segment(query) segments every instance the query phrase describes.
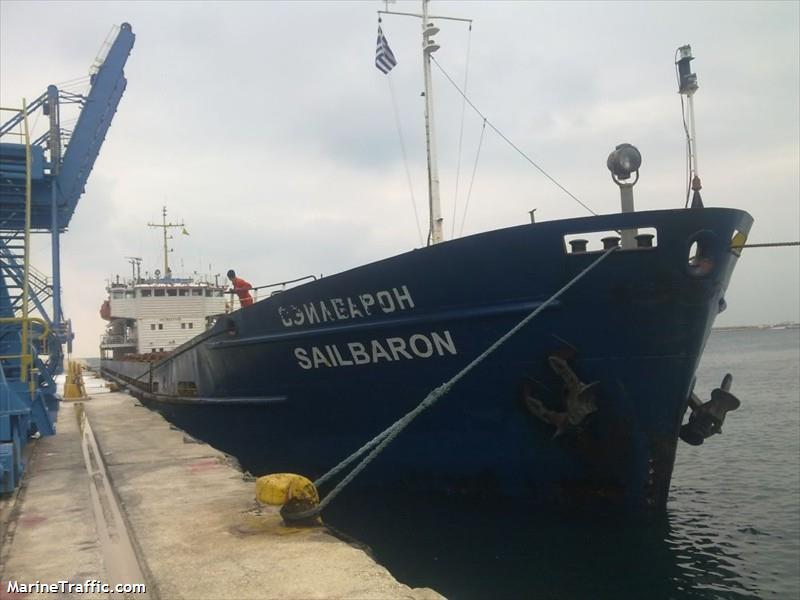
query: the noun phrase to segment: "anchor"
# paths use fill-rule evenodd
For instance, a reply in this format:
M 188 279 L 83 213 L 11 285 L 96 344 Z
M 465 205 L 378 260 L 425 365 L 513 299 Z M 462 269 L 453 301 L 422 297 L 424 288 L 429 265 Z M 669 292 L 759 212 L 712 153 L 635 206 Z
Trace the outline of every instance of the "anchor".
M 721 429 L 728 412 L 738 409 L 741 403 L 730 391 L 732 383 L 732 374 L 726 374 L 720 386 L 712 391 L 710 401 L 703 403 L 693 391 L 688 402 L 692 412 L 687 423 L 680 428 L 680 438 L 691 445 L 699 446 L 709 437 L 715 434 L 722 433 Z
M 594 382 L 586 384 L 581 381 L 563 358 L 556 356 L 550 356 L 548 360 L 551 367 L 563 380 L 565 388 L 565 400 L 566 412 L 561 412 L 549 409 L 539 400 L 531 395 L 530 382 L 526 381 L 523 388 L 523 396 L 528 410 L 535 416 L 541 420 L 556 427 L 554 438 L 559 436 L 566 432 L 578 429 L 583 420 L 598 409 L 594 401 L 594 388 L 600 382 Z

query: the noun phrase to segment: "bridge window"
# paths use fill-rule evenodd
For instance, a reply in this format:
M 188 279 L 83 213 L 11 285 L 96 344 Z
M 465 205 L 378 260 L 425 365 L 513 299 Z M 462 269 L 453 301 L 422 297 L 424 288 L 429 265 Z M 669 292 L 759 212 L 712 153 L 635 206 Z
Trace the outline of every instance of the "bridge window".
M 165 296 L 165 290 L 163 289 L 155 289 L 154 292 L 154 296 L 158 297 L 162 297 Z
M 192 292 L 192 296 L 202 296 L 203 294 L 203 290 L 201 289 L 192 289 L 191 292 Z
M 180 289 L 179 292 L 179 296 L 188 296 L 189 292 L 189 290 L 187 289 Z
M 140 292 L 141 297 L 151 297 L 152 295 L 152 290 L 148 289 L 141 289 Z

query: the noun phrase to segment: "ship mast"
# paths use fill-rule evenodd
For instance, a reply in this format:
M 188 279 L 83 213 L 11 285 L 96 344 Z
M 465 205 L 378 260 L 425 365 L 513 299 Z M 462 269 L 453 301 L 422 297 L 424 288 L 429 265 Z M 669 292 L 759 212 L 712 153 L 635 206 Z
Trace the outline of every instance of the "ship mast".
M 675 62 L 678 71 L 679 93 L 687 98 L 689 118 L 689 128 L 686 132 L 689 158 L 689 181 L 693 191 L 692 208 L 703 208 L 700 192 L 702 188 L 699 172 L 697 153 L 697 143 L 695 121 L 695 111 L 693 98 L 699 87 L 696 74 L 691 72 L 690 62 L 694 59 L 691 46 L 687 44 L 678 48 L 676 54 L 681 57 Z
M 428 0 L 422 0 L 422 37 L 425 105 L 425 121 L 429 199 L 429 217 L 430 221 L 429 238 L 429 244 L 436 244 L 443 241 L 442 222 L 439 189 L 438 169 L 435 148 L 434 112 L 431 73 L 431 54 L 440 48 L 431 37 L 440 31 L 428 19 Z
M 439 190 L 439 180 L 436 156 L 433 97 L 431 75 L 431 54 L 441 48 L 431 37 L 440 31 L 429 19 L 433 18 L 437 19 L 461 21 L 472 23 L 472 19 L 438 16 L 432 16 L 428 14 L 428 6 L 429 0 L 422 0 L 422 14 L 389 11 L 387 1 L 387 10 L 378 11 L 379 14 L 387 14 L 416 17 L 422 19 L 422 39 L 425 109 L 425 123 L 429 202 L 429 244 L 436 244 L 444 241 L 443 228 Z
M 164 261 L 164 277 L 166 278 L 170 277 L 170 273 L 168 261 L 169 250 L 168 245 L 168 237 L 167 233 L 169 228 L 175 228 L 179 227 L 184 228 L 185 226 L 183 222 L 175 224 L 166 222 L 167 209 L 165 205 L 162 209 L 162 224 L 147 223 L 149 227 L 163 228 L 163 239 Z

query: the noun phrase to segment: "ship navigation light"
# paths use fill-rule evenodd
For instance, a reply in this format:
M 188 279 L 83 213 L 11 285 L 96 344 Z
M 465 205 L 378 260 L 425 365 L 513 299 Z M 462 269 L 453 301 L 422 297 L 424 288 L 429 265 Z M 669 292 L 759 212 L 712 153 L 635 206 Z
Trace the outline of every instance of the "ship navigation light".
M 690 63 L 694 58 L 692 54 L 691 46 L 687 44 L 678 48 L 677 54 L 680 58 L 676 62 L 678 70 L 679 88 L 679 94 L 692 95 L 699 87 L 696 74 L 690 72 Z

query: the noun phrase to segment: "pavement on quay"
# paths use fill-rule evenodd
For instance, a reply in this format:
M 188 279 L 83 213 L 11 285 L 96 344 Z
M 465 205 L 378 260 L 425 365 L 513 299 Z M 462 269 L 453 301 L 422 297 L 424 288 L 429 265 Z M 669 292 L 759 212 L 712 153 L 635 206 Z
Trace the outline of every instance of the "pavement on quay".
M 0 600 L 15 598 L 139 598 L 235 599 L 256 598 L 293 599 L 431 599 L 443 597 L 429 588 L 408 588 L 364 552 L 320 528 L 304 529 L 284 526 L 277 508 L 258 505 L 253 481 L 248 481 L 230 457 L 186 435 L 124 392 L 107 392 L 101 379 L 86 378 L 89 401 L 61 404 L 56 435 L 35 441 L 23 482 L 17 493 L 0 501 Z M 56 593 L 9 591 L 9 581 L 21 584 L 98 581 L 108 585 L 145 583 L 146 592 L 106 593 L 93 586 L 88 593 L 69 592 L 65 584 Z

